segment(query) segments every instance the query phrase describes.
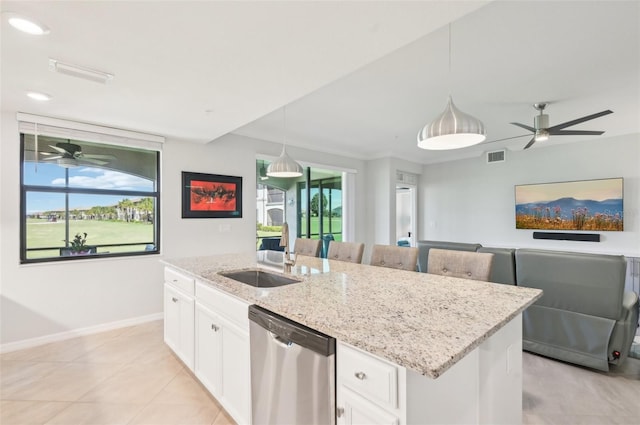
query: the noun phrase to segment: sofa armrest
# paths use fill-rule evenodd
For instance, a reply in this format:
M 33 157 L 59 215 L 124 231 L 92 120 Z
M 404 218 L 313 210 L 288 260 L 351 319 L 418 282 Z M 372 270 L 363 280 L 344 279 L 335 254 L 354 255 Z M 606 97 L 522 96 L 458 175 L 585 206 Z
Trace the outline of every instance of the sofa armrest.
M 620 357 L 617 359 L 610 357 L 610 363 L 615 364 L 621 364 L 627 357 L 631 347 L 638 325 L 638 321 L 640 304 L 638 296 L 635 292 L 629 291 L 625 291 L 623 295 L 622 306 L 622 312 L 620 320 L 617 321 L 613 330 L 608 350 L 610 354 L 616 351 L 620 352 Z

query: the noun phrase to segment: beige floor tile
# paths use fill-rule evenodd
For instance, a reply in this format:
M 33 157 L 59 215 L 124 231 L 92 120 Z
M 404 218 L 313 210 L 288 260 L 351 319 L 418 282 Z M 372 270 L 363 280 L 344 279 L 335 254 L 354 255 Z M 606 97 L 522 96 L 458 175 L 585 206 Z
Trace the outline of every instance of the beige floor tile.
M 212 425 L 236 425 L 236 422 L 230 417 L 226 411 L 222 410 L 221 410 L 217 417 L 215 419 Z
M 18 381 L 6 388 L 2 388 L 2 398 L 14 400 L 71 401 L 75 401 L 101 382 L 114 375 L 123 365 L 100 365 L 76 363 L 60 363 L 58 368 L 40 379 L 27 379 Z
M 5 425 L 41 425 L 61 411 L 65 409 L 71 403 L 63 402 L 21 401 L 13 401 L 3 400 L 0 405 L 0 424 Z
M 98 363 L 115 363 L 128 364 L 130 363 L 148 349 L 148 345 L 155 343 L 156 336 L 150 335 L 142 335 L 140 336 L 123 336 L 115 338 L 107 344 L 103 344 L 93 349 L 74 359 L 75 362 Z
M 127 425 L 144 407 L 144 405 L 129 404 L 101 403 L 72 403 L 71 405 L 45 423 L 45 425 Z
M 218 404 L 215 400 L 202 385 L 195 380 L 196 379 L 182 369 L 164 388 L 151 402 L 155 404 L 188 404 L 197 405 Z
M 220 412 L 220 408 L 214 404 L 204 405 L 197 405 L 189 404 L 185 405 L 177 404 L 161 404 L 151 403 L 129 423 L 132 425 L 211 425 Z
M 164 328 L 164 324 L 163 320 L 157 320 L 138 325 L 125 328 L 122 329 L 121 336 L 132 336 L 150 333 L 159 336 L 163 335 Z
M 24 382 L 35 382 L 60 369 L 62 363 L 20 362 L 22 361 L 1 361 L 0 368 L 1 377 L 0 384 L 3 393 L 18 385 L 23 385 Z
M 164 368 L 153 365 L 130 364 L 126 366 L 113 376 L 97 385 L 90 391 L 85 394 L 79 401 L 88 402 L 100 402 L 145 404 L 151 401 L 182 369 L 179 365 Z

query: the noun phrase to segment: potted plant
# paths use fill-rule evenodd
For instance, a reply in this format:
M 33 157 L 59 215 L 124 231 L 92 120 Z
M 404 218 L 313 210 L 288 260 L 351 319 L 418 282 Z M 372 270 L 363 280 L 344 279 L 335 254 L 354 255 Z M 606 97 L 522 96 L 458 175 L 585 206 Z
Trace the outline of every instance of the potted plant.
M 83 233 L 77 233 L 74 237 L 74 239 L 70 241 L 69 246 L 70 251 L 71 255 L 79 255 L 86 254 L 90 253 L 91 247 L 87 246 L 86 243 L 87 233 L 85 232 Z

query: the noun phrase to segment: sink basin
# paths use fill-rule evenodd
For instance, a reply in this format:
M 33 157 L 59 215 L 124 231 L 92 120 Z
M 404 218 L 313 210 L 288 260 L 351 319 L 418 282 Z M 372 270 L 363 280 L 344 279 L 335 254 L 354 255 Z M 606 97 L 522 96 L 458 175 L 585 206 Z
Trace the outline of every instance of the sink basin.
M 241 271 L 221 272 L 219 274 L 228 278 L 253 286 L 263 288 L 269 288 L 282 286 L 301 282 L 298 280 L 277 274 L 271 273 L 261 270 L 239 270 Z

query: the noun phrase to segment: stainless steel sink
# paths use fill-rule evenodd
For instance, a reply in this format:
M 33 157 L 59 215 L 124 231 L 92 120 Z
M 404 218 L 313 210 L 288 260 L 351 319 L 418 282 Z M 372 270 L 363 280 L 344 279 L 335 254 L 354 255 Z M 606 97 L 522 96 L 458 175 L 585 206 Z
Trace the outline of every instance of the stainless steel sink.
M 263 288 L 269 288 L 287 285 L 301 282 L 298 280 L 273 273 L 271 273 L 261 270 L 239 270 L 241 271 L 220 272 L 219 274 L 228 278 L 253 286 Z

